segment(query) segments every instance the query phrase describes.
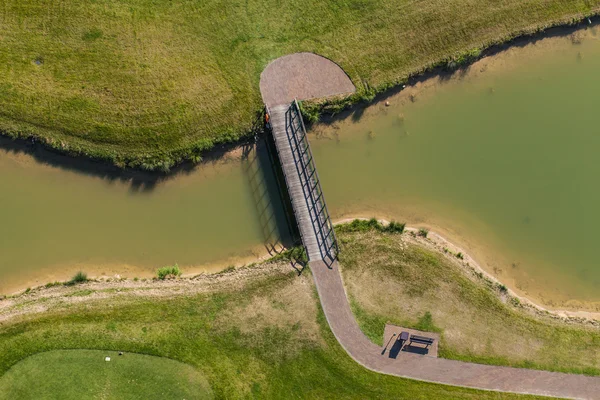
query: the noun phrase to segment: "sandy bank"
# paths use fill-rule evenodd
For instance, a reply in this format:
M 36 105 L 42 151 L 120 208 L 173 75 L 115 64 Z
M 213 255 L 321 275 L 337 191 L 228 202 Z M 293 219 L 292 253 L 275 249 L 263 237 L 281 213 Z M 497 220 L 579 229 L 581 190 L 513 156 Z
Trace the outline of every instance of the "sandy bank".
M 502 282 L 491 273 L 481 266 L 481 264 L 465 250 L 440 234 L 430 230 L 426 238 L 421 237 L 417 234 L 421 228 L 407 226 L 405 232 L 409 233 L 412 242 L 434 250 L 443 255 L 450 260 L 461 265 L 467 274 L 483 274 L 485 278 L 498 285 L 504 285 L 507 289 L 507 296 L 515 297 L 523 304 L 536 310 L 541 313 L 550 314 L 560 318 L 575 321 L 594 321 L 600 323 L 600 312 L 581 310 L 554 309 L 542 306 L 538 304 L 533 300 L 521 294 L 516 290 Z M 338 220 L 333 223 L 337 225 L 351 222 L 355 218 Z M 380 223 L 388 224 L 390 221 L 383 219 L 378 219 Z M 456 254 L 461 254 L 462 258 L 458 258 Z M 367 218 L 358 218 L 365 220 Z

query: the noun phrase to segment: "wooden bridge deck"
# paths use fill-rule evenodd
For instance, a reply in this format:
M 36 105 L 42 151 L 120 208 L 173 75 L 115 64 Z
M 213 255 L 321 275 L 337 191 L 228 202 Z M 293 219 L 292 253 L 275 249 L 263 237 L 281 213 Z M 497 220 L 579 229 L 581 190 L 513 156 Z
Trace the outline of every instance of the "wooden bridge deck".
M 328 264 L 334 261 L 337 256 L 337 243 L 332 224 L 330 220 L 318 176 L 297 103 L 293 103 L 276 106 L 269 110 L 270 119 L 273 135 L 297 222 L 302 239 L 309 261 L 323 261 Z

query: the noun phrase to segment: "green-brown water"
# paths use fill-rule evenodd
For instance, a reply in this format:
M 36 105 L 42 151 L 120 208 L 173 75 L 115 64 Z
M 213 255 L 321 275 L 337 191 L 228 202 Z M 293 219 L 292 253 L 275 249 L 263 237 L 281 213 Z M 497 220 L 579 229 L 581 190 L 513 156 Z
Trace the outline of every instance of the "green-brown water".
M 390 107 L 380 103 L 332 124 L 314 127 L 312 143 L 328 205 L 334 219 L 356 216 L 393 218 L 414 225 L 429 226 L 470 251 L 483 266 L 510 285 L 548 305 L 579 307 L 597 307 L 600 302 L 600 264 L 595 252 L 600 221 L 600 165 L 597 154 L 600 149 L 600 128 L 596 117 L 600 90 L 600 40 L 589 30 L 579 45 L 571 38 L 548 39 L 533 45 L 512 49 L 473 65 L 468 72 L 448 78 L 427 80 L 389 99 Z M 95 275 L 149 276 L 159 266 L 178 262 L 186 272 L 214 263 L 223 266 L 232 260 L 255 259 L 266 253 L 264 242 L 290 241 L 284 216 L 266 152 L 251 153 L 249 160 L 232 159 L 204 165 L 161 182 L 146 190 L 136 189 L 131 182 L 81 173 L 68 169 L 40 164 L 27 155 L 0 151 L 0 293 L 56 279 L 65 279 L 81 268 Z
M 67 279 L 80 269 L 94 275 L 149 276 L 160 266 L 177 263 L 187 273 L 200 266 L 214 263 L 223 268 L 229 262 L 251 261 L 267 253 L 263 243 L 289 238 L 287 227 L 280 232 L 277 218 L 285 218 L 281 208 L 269 204 L 271 198 L 279 199 L 266 151 L 253 152 L 244 161 L 237 156 L 225 161 L 204 164 L 188 174 L 183 173 L 149 188 L 145 184 L 140 187 L 128 180 L 91 176 L 70 170 L 37 163 L 29 156 L 0 150 L 0 209 L 3 213 L 0 234 L 0 294 L 9 292 L 26 284 L 44 284 L 55 279 Z
M 600 301 L 600 262 L 597 251 L 600 221 L 600 130 L 600 40 L 590 31 L 581 44 L 573 44 L 573 38 L 552 39 L 506 52 L 476 64 L 465 74 L 458 74 L 447 80 L 430 80 L 389 99 L 389 108 L 383 102 L 365 110 L 360 119 L 350 117 L 329 127 L 316 128 L 320 140 L 313 141 L 313 148 L 330 211 L 338 218 L 353 215 L 378 215 L 433 227 L 472 251 L 482 264 L 512 286 L 550 305 L 570 299 Z

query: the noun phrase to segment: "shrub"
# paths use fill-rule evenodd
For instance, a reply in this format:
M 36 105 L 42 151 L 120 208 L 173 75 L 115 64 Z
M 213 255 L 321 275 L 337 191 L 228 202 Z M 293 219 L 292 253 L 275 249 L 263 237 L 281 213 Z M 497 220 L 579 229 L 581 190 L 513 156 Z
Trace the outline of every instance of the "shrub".
M 462 260 L 463 258 L 464 260 L 464 257 L 462 253 L 460 252 L 456 254 L 456 257 Z
M 157 270 L 157 275 L 158 279 L 163 280 L 169 278 L 175 278 L 180 276 L 182 272 L 181 271 L 177 264 L 174 264 L 176 265 L 162 267 Z
M 418 232 L 418 236 L 425 238 L 427 238 L 429 231 L 427 229 L 421 228 Z
M 79 271 L 65 284 L 69 285 L 73 285 L 87 282 L 88 280 L 87 274 L 81 271 Z

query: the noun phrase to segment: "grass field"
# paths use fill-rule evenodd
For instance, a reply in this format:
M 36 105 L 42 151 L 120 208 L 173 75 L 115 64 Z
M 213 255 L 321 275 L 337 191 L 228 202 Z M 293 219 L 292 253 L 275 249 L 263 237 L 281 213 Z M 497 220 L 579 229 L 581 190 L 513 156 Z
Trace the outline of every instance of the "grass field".
M 442 336 L 439 351 L 440 357 L 491 364 L 600 375 L 600 328 L 576 324 L 566 324 L 548 316 L 534 314 L 529 307 L 524 307 L 518 300 L 507 295 L 506 289 L 472 272 L 436 251 L 414 244 L 417 239 L 406 234 L 400 235 L 386 234 L 368 230 L 362 232 L 339 234 L 342 243 L 341 262 L 343 275 L 355 315 L 363 331 L 376 343 L 381 343 L 386 322 L 427 331 L 440 331 Z
M 23 399 L 80 399 L 89 398 L 108 399 L 183 399 L 196 400 L 213 398 L 208 382 L 198 370 L 188 365 L 168 359 L 128 353 L 121 356 L 117 352 L 96 350 L 59 350 L 36 354 L 20 362 L 0 378 L 0 400 Z M 104 361 L 106 356 L 112 357 L 109 362 Z
M 250 132 L 262 107 L 258 86 L 260 73 L 268 62 L 282 55 L 298 51 L 312 51 L 333 59 L 346 70 L 362 94 L 387 87 L 428 66 L 511 37 L 598 12 L 600 0 L 361 0 L 333 1 L 213 0 L 154 1 L 150 0 L 1 0 L 0 5 L 0 132 L 13 137 L 34 137 L 61 151 L 106 159 L 118 165 L 154 169 L 166 169 L 182 159 L 198 160 L 201 152 L 220 142 L 233 141 Z
M 40 383 L 34 368 L 55 369 L 58 376 L 65 367 L 58 353 L 37 353 L 63 349 L 98 349 L 102 352 L 90 353 L 96 363 L 96 355 L 104 354 L 109 350 L 125 352 L 124 361 L 134 352 L 169 358 L 187 364 L 199 373 L 176 378 L 179 383 L 186 379 L 207 380 L 214 398 L 247 398 L 390 399 L 503 399 L 534 398 L 490 392 L 484 392 L 417 382 L 369 372 L 351 359 L 333 337 L 319 308 L 310 274 L 298 277 L 293 273 L 272 272 L 258 279 L 235 278 L 232 285 L 224 285 L 211 281 L 208 292 L 192 295 L 186 294 L 184 285 L 179 293 L 161 297 L 153 297 L 156 290 L 149 287 L 133 291 L 123 290 L 107 299 L 94 299 L 95 292 L 91 283 L 59 289 L 74 293 L 61 299 L 66 302 L 40 314 L 29 314 L 0 324 L 0 394 L 18 387 L 38 385 L 51 391 L 46 398 L 56 397 L 57 384 Z M 75 376 L 83 380 L 67 380 L 62 383 L 70 386 L 60 399 L 113 398 L 126 398 L 126 390 L 109 388 L 103 392 L 104 397 L 88 396 L 75 386 L 94 386 L 93 379 L 102 380 L 107 366 L 102 364 L 94 378 L 85 375 L 92 367 L 91 361 L 77 352 L 73 362 L 86 365 Z M 133 371 L 124 367 L 122 379 L 112 380 L 116 388 L 136 371 L 141 371 L 146 367 L 132 364 Z M 168 371 L 160 367 L 163 380 L 175 379 Z M 51 301 L 42 297 L 36 301 L 41 305 L 48 305 Z M 155 375 L 155 366 L 148 366 L 145 372 Z M 28 397 L 12 393 L 11 400 Z M 25 297 L 21 306 L 28 306 L 31 300 Z

